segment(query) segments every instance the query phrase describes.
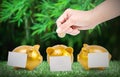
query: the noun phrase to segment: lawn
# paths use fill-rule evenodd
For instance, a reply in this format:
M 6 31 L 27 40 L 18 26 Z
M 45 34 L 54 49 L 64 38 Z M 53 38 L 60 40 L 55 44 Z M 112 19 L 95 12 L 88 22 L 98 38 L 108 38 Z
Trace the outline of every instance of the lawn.
M 50 71 L 48 63 L 45 61 L 43 61 L 37 68 L 32 71 L 24 70 L 22 69 L 18 70 L 14 70 L 13 67 L 7 65 L 7 62 L 0 62 L 0 77 L 120 77 L 120 61 L 111 61 L 110 64 L 109 68 L 107 68 L 104 70 L 91 70 L 87 71 L 83 69 L 81 65 L 77 62 L 74 62 L 72 66 L 72 71 L 58 72 L 52 72 Z

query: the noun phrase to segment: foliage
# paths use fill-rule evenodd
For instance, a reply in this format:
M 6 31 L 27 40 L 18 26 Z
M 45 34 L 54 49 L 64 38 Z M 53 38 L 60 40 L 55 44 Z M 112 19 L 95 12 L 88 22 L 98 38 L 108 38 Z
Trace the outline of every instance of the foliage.
M 102 33 L 101 29 L 104 24 L 107 24 L 105 23 L 101 24 L 94 29 L 86 31 L 81 31 L 81 33 L 80 34 L 76 36 L 66 35 L 66 37 L 64 38 L 59 38 L 56 33 L 56 19 L 63 13 L 65 9 L 69 8 L 81 10 L 88 10 L 92 9 L 99 4 L 105 0 L 3 0 L 0 7 L 0 32 L 1 40 L 0 46 L 4 49 L 0 49 L 4 51 L 2 55 L 6 54 L 9 50 L 11 50 L 17 46 L 19 45 L 28 44 L 30 45 L 39 44 L 41 45 L 40 51 L 45 51 L 45 50 L 48 46 L 52 46 L 56 44 L 64 44 L 68 46 L 72 46 L 75 50 L 75 54 L 79 53 L 80 49 L 81 48 L 83 43 L 94 44 L 100 44 L 99 38 Z M 45 58 L 45 52 L 41 52 L 44 56 Z M 2 58 L 1 56 L 0 58 Z M 6 40 L 8 41 L 5 41 Z
M 91 70 L 87 71 L 83 69 L 81 65 L 77 62 L 74 62 L 72 65 L 72 71 L 67 71 L 61 72 L 57 71 L 59 72 L 51 72 L 48 64 L 45 60 L 43 63 L 42 61 L 42 65 L 41 63 L 37 68 L 32 71 L 24 70 L 22 69 L 18 70 L 14 70 L 13 67 L 6 65 L 6 62 L 0 62 L 0 67 L 1 65 L 0 70 L 0 76 L 3 77 L 102 77 L 100 76 L 105 77 L 119 77 L 120 75 L 119 70 L 120 72 L 120 62 L 118 61 L 114 61 L 110 62 L 110 66 L 104 70 Z
M 30 36 L 29 30 L 29 26 L 31 26 L 31 28 L 33 31 L 32 35 L 34 36 L 36 35 L 40 36 L 39 38 L 44 41 L 44 37 L 45 38 L 46 38 L 45 40 L 48 40 L 52 38 L 56 39 L 55 31 L 56 27 L 55 21 L 62 13 L 66 8 L 70 8 L 84 10 L 88 10 L 95 7 L 95 4 L 97 4 L 101 1 L 104 1 L 102 0 L 98 1 L 88 0 L 83 1 L 81 0 L 74 1 L 70 0 L 56 0 L 58 1 L 50 0 L 52 1 L 48 0 L 44 0 L 40 1 L 36 0 L 37 1 L 31 0 L 9 0 L 11 1 L 4 0 L 2 3 L 1 8 L 2 6 L 2 11 L 0 13 L 1 17 L 0 22 L 5 21 L 9 19 L 9 22 L 17 22 L 19 27 L 21 23 L 25 26 L 26 32 L 26 38 L 29 38 Z M 89 33 L 90 33 L 94 30 L 91 31 L 90 29 Z M 70 40 L 74 43 L 74 40 L 73 42 L 71 38 Z M 73 44 L 70 45 L 73 46 Z M 80 34 L 79 36 L 81 36 Z
M 27 1 L 29 0 L 20 0 L 22 1 L 18 0 L 9 0 L 11 1 L 4 0 L 1 5 L 2 9 L 2 11 L 0 13 L 1 17 L 0 21 L 5 21 L 9 19 L 10 22 L 16 22 L 17 21 L 18 22 L 18 26 L 20 26 L 20 22 L 21 24 L 24 20 L 24 16 L 28 16 L 27 15 L 29 16 L 30 12 L 30 9 L 28 12 L 28 8 L 32 7 L 31 6 L 30 4 L 32 3 L 32 0 Z

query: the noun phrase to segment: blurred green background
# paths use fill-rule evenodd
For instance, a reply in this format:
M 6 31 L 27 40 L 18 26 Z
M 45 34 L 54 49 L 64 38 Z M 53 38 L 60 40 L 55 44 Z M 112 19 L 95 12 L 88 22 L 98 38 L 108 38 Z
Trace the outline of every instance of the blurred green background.
M 99 45 L 105 47 L 112 55 L 112 60 L 120 60 L 120 36 L 120 17 L 115 18 L 106 22 L 100 24 L 95 28 L 91 30 L 81 31 L 81 33 L 80 34 L 76 36 L 66 35 L 66 37 L 64 38 L 59 38 L 56 33 L 56 23 L 55 23 L 58 17 L 63 13 L 65 9 L 70 8 L 80 10 L 88 10 L 92 9 L 99 4 L 105 0 L 1 0 L 0 3 L 0 60 L 7 60 L 8 52 L 8 51 L 12 51 L 15 47 L 22 45 L 31 45 L 40 44 L 41 47 L 40 50 L 41 55 L 45 58 L 43 59 L 46 60 L 46 48 L 57 44 L 62 44 L 73 47 L 74 49 L 74 56 L 75 62 L 77 58 L 76 57 L 77 55 L 80 51 L 84 43 L 91 44 L 89 45 L 94 44 Z

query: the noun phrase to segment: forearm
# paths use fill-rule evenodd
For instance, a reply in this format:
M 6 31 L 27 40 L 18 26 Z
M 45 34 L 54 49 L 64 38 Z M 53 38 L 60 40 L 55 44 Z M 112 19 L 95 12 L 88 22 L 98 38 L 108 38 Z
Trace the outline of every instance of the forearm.
M 98 24 L 103 22 L 114 18 L 120 15 L 120 0 L 107 0 L 105 1 L 92 10 L 92 14 L 93 22 L 96 22 Z

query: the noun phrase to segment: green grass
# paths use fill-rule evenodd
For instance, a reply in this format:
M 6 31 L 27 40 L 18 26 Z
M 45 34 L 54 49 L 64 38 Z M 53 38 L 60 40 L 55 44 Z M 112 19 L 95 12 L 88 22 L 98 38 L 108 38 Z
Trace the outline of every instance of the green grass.
M 0 62 L 0 77 L 120 77 L 120 61 L 111 61 L 110 64 L 109 68 L 107 68 L 104 70 L 91 70 L 87 71 L 83 69 L 81 65 L 77 62 L 74 62 L 72 66 L 72 71 L 58 72 L 52 72 L 50 71 L 48 63 L 45 61 L 43 61 L 42 64 L 40 64 L 37 68 L 32 71 L 24 70 L 23 69 L 19 70 L 14 70 L 13 67 L 7 65 L 7 62 Z

